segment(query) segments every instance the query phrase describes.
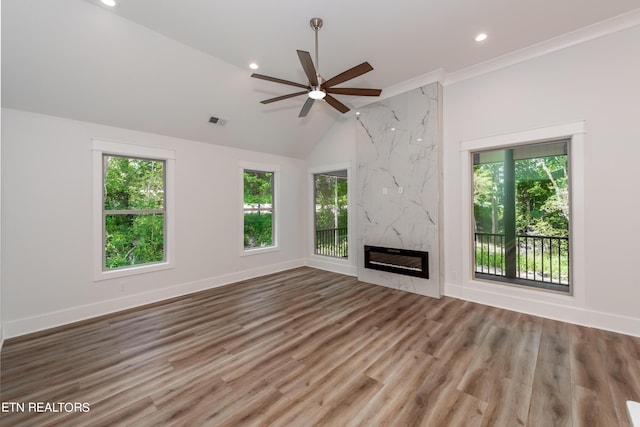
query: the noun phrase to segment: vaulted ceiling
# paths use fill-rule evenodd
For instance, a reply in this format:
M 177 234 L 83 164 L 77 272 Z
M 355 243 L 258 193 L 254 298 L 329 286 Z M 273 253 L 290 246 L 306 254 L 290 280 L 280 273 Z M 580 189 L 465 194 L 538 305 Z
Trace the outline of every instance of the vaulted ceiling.
M 325 21 L 319 33 L 319 72 L 325 79 L 367 60 L 375 70 L 346 83 L 344 87 L 371 87 L 389 89 L 433 72 L 452 73 L 625 14 L 639 14 L 640 0 L 593 1 L 577 0 L 425 0 L 369 1 L 249 0 L 226 2 L 195 0 L 118 0 L 119 6 L 109 10 L 97 0 L 3 0 L 2 5 L 2 106 L 250 150 L 304 158 L 316 142 L 342 115 L 320 101 L 304 119 L 297 116 L 306 97 L 302 96 L 263 106 L 258 101 L 296 91 L 292 87 L 250 78 L 249 62 L 259 63 L 259 73 L 303 83 L 307 82 L 296 53 L 296 48 L 314 53 L 314 34 L 308 20 L 317 16 Z M 335 96 L 352 108 L 367 101 L 352 97 Z M 489 38 L 481 44 L 473 40 L 478 32 L 486 32 Z M 222 118 L 219 124 L 208 123 L 210 115 Z

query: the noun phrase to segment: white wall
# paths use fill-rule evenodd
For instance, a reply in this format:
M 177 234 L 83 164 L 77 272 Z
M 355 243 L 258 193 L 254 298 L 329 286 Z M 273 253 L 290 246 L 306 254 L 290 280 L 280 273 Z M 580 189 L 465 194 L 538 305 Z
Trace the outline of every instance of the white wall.
M 109 312 L 304 264 L 306 219 L 304 213 L 306 164 L 301 160 L 246 151 L 186 140 L 7 109 L 2 109 L 2 293 L 5 336 L 10 337 Z M 173 149 L 176 153 L 176 269 L 98 282 L 92 282 L 92 160 L 91 141 L 93 137 L 108 140 Z M 281 165 L 280 251 L 240 257 L 241 222 L 240 213 L 240 187 L 238 165 L 241 160 Z
M 327 133 L 320 138 L 306 159 L 307 165 L 311 168 L 324 166 L 329 164 L 355 162 L 356 152 L 356 120 L 353 112 L 349 112 L 340 117 Z
M 585 198 L 585 281 L 573 284 L 584 291 L 585 301 L 572 300 L 558 304 L 533 304 L 541 300 L 533 293 L 523 293 L 516 299 L 505 297 L 505 293 L 474 294 L 473 298 L 481 302 L 566 320 L 567 313 L 581 312 L 580 323 L 640 336 L 640 290 L 638 274 L 640 194 L 635 177 L 640 157 L 640 85 L 638 77 L 640 73 L 640 27 L 635 27 L 477 77 L 446 86 L 444 92 L 444 150 L 445 234 L 445 293 L 465 297 L 465 289 L 469 284 L 462 281 L 464 267 L 461 262 L 462 240 L 461 232 L 469 227 L 461 221 L 461 200 L 460 141 L 569 122 L 584 120 L 586 124 L 584 178 Z
M 2 314 L 2 250 L 0 244 L 0 351 L 2 348 L 4 340 Z M 0 219 L 1 217 L 2 206 L 1 201 L 2 200 L 1 193 L 1 163 L 2 141 L 2 121 L 0 118 Z M 1 45 L 1 18 L 0 20 L 0 47 Z M 0 243 L 2 239 L 1 232 L 1 219 L 0 222 Z M 0 54 L 0 71 L 1 69 L 1 56 Z M 1 84 L 0 86 L 0 100 L 1 98 Z M 1 70 L 0 73 L 0 81 L 2 81 L 1 76 Z M 0 1 L 0 12 L 1 10 L 1 0 Z M 1 11 L 0 13 L 0 19 L 1 17 Z

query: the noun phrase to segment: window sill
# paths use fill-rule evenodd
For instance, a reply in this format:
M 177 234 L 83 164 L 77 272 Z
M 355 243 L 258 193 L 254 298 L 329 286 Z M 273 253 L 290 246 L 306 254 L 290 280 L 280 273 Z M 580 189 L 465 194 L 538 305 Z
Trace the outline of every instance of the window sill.
M 173 269 L 174 267 L 173 263 L 167 262 L 145 265 L 116 269 L 109 271 L 102 271 L 94 273 L 94 282 L 131 276 L 141 274 Z
M 544 301 L 559 304 L 575 303 L 575 298 L 572 294 L 564 292 L 560 292 L 527 286 L 493 280 L 489 280 L 477 277 L 473 277 L 468 281 L 466 286 L 471 289 L 487 291 L 488 292 L 505 296 L 536 301 Z
M 243 249 L 240 254 L 240 256 L 248 256 L 261 254 L 271 252 L 275 252 L 280 250 L 279 247 L 275 246 L 271 246 L 269 247 L 258 248 L 250 249 Z

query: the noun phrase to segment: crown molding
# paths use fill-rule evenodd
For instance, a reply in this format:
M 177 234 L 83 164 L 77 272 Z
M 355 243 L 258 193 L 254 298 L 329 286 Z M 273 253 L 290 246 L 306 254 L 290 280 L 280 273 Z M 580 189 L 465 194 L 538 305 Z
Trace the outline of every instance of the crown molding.
M 380 96 L 375 98 L 367 97 L 360 97 L 353 100 L 351 105 L 356 109 L 435 82 L 439 82 L 444 86 L 456 83 L 501 69 L 564 49 L 633 27 L 640 26 L 640 8 L 632 11 L 579 29 L 545 41 L 500 56 L 453 72 L 448 72 L 444 69 L 440 68 L 386 88 L 382 92 Z
M 379 97 L 360 97 L 353 100 L 352 104 L 355 108 L 359 108 L 409 91 L 435 82 L 439 82 L 442 84 L 445 80 L 446 74 L 445 70 L 441 68 L 421 75 L 384 89 Z
M 498 57 L 463 69 L 447 73 L 444 82 L 444 86 L 472 78 L 513 65 L 573 46 L 617 32 L 640 25 L 640 8 L 630 12 L 605 20 L 562 35 Z

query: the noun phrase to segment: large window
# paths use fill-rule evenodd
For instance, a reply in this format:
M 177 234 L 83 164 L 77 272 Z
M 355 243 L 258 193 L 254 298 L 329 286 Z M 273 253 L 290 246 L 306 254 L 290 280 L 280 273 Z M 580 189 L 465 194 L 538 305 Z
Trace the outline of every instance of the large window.
M 276 247 L 276 233 L 275 218 L 276 212 L 275 195 L 276 187 L 275 183 L 276 175 L 276 170 L 265 170 L 243 169 L 243 245 L 244 251 L 252 251 Z
M 95 215 L 94 238 L 96 247 L 95 252 L 95 269 L 94 278 L 98 280 L 158 270 L 172 267 L 171 255 L 173 228 L 173 217 L 172 192 L 174 155 L 173 151 L 104 141 L 94 140 L 94 167 Z
M 103 195 L 104 270 L 108 270 L 137 265 L 162 262 L 166 260 L 164 234 L 165 236 L 165 161 L 118 156 L 103 154 L 103 174 L 104 178 Z
M 314 174 L 314 215 L 315 237 L 314 254 L 342 258 L 348 258 L 348 187 L 347 170 L 338 170 L 340 171 L 327 172 Z
M 472 152 L 474 272 L 475 277 L 565 292 L 570 291 L 570 219 L 569 140 L 554 141 L 489 150 Z

